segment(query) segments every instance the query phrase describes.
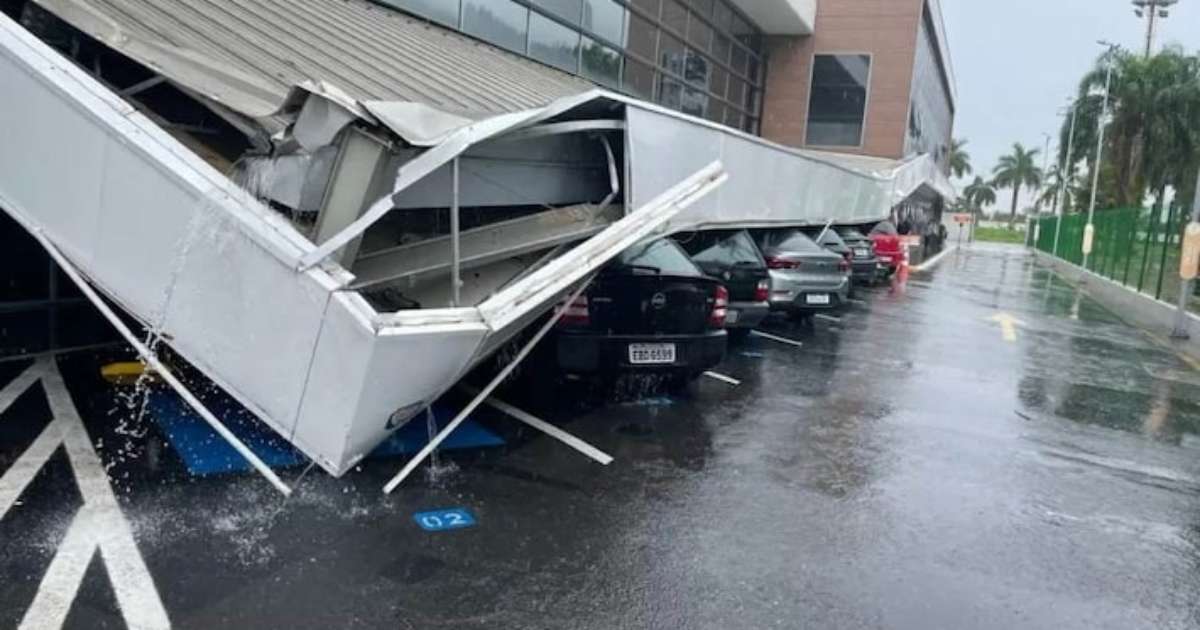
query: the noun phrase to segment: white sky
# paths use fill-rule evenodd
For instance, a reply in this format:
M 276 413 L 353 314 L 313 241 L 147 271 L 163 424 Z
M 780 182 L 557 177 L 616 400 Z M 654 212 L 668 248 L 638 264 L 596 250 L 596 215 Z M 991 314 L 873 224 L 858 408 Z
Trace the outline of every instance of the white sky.
M 1059 124 L 1058 112 L 1077 89 L 1078 82 L 1102 51 L 1096 40 L 1105 39 L 1139 51 L 1144 48 L 1145 21 L 1135 17 L 1130 0 L 941 0 L 959 96 L 954 136 L 969 139 L 968 148 L 976 173 L 988 177 L 999 156 L 1008 153 L 1014 141 L 1029 147 L 1044 148 L 1044 132 L 1052 133 L 1051 150 L 1053 155 Z M 1167 20 L 1159 21 L 1157 44 L 1179 43 L 1192 53 L 1200 48 L 1200 0 L 1180 0 Z M 1010 199 L 1006 190 L 998 195 L 998 205 L 1006 210 Z

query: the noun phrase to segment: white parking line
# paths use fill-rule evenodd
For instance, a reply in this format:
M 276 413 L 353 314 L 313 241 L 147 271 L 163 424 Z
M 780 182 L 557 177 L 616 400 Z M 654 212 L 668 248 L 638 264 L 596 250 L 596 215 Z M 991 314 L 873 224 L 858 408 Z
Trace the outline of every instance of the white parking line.
M 750 333 L 755 336 L 756 336 L 797 347 L 803 347 L 803 343 L 799 341 L 780 336 L 775 335 L 757 330 L 755 330 Z
M 734 386 L 741 386 L 741 381 L 737 379 L 718 373 L 711 371 L 707 371 L 702 374 L 710 378 L 721 381 Z
M 100 552 L 126 625 L 131 628 L 170 628 L 170 622 L 153 581 L 133 539 L 132 530 L 121 512 L 103 467 L 53 359 L 43 357 L 0 392 L 0 412 L 4 411 L 24 389 L 41 379 L 53 418 L 34 442 L 0 478 L 0 518 L 15 505 L 20 495 L 60 445 L 64 447 L 83 501 L 39 586 L 33 602 L 24 615 L 20 628 L 36 629 L 61 627 L 77 594 L 88 565 L 96 552 Z
M 864 306 L 868 304 L 865 300 L 854 298 L 847 298 L 847 302 L 857 305 L 862 305 Z
M 825 314 L 816 314 L 815 317 L 816 318 L 836 323 L 841 323 L 842 319 L 838 317 Z

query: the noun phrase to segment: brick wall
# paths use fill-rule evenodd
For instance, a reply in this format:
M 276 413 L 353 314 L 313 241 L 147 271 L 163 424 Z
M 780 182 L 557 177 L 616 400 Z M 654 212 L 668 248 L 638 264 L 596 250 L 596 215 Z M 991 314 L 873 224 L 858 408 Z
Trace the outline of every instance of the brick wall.
M 871 81 L 868 98 L 863 146 L 859 148 L 834 148 L 830 150 L 894 158 L 902 157 L 903 153 L 918 32 L 924 0 L 819 0 L 814 35 L 806 37 L 771 37 L 768 42 L 769 59 L 763 108 L 762 135 L 767 139 L 793 146 L 804 146 L 812 58 L 814 54 L 833 53 L 866 53 L 872 55 Z

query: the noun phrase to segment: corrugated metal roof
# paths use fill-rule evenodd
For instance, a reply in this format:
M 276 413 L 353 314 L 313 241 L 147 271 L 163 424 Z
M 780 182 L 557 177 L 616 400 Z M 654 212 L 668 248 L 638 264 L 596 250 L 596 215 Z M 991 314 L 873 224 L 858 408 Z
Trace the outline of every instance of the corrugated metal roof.
M 37 4 L 81 30 L 179 84 L 251 117 L 263 117 L 273 112 L 294 85 L 307 80 L 332 83 L 359 100 L 394 100 L 420 102 L 451 111 L 502 112 L 532 108 L 595 87 L 589 82 L 439 26 L 360 0 L 34 0 Z

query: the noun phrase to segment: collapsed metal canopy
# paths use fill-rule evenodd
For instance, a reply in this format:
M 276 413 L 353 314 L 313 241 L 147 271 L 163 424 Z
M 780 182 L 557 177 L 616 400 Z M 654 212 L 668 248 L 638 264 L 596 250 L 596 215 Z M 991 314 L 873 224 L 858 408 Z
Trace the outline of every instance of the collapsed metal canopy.
M 592 83 L 446 29 L 363 0 L 190 0 L 186 2 L 162 2 L 158 0 L 31 0 L 67 23 L 184 87 L 253 119 L 273 115 L 293 86 L 308 81 L 323 81 L 337 86 L 357 100 L 413 101 L 452 111 L 497 113 L 532 108 L 560 97 L 589 90 Z
M 626 207 L 637 207 L 704 165 L 718 159 L 727 165 L 732 185 L 676 222 L 679 230 L 691 227 L 788 225 L 825 222 L 862 223 L 888 218 L 891 208 L 923 189 L 952 201 L 957 194 L 933 159 L 922 155 L 900 161 L 794 149 L 638 100 L 597 89 L 589 82 L 450 30 L 362 0 L 200 0 L 166 6 L 154 0 L 32 0 L 66 22 L 204 98 L 259 121 L 272 132 L 279 122 L 271 117 L 285 106 L 291 110 L 313 93 L 350 114 L 386 126 L 415 146 L 436 146 L 455 131 L 498 115 L 522 113 L 553 103 L 552 111 L 603 101 L 626 106 L 630 197 Z

